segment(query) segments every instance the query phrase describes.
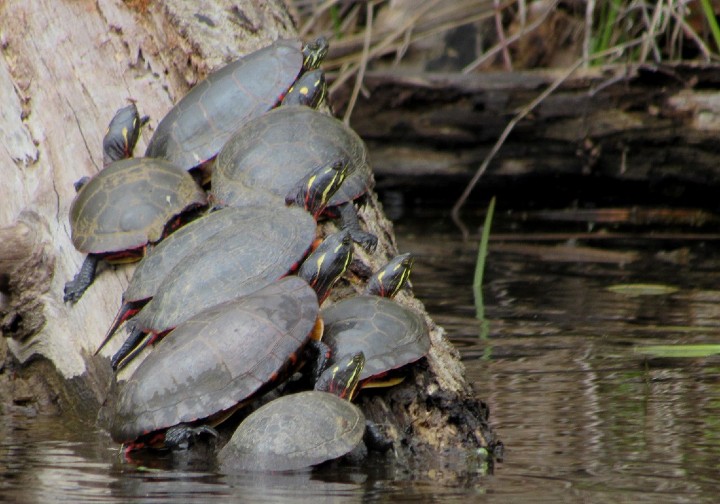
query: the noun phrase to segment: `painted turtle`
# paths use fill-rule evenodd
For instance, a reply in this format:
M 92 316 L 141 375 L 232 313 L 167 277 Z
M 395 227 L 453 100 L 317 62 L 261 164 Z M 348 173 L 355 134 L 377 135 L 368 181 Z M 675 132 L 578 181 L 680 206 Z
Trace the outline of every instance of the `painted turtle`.
M 110 123 L 103 139 L 103 150 L 104 156 L 103 161 L 105 166 L 114 161 L 132 157 L 134 148 L 139 138 L 140 130 L 149 120 L 148 116 L 140 117 L 135 102 L 118 110 Z
M 125 357 L 132 358 L 146 345 L 160 335 L 176 325 L 180 316 L 188 317 L 191 313 L 187 310 L 186 297 L 190 297 L 187 305 L 202 308 L 230 298 L 248 293 L 285 274 L 292 269 L 285 264 L 289 258 L 298 258 L 290 264 L 294 267 L 303 256 L 296 253 L 288 253 L 284 247 L 300 246 L 306 242 L 284 229 L 286 209 L 278 199 L 267 198 L 266 206 L 252 207 L 249 211 L 273 216 L 254 227 L 250 233 L 250 246 L 246 246 L 249 237 L 237 233 L 232 227 L 226 228 L 193 249 L 191 254 L 185 253 L 183 264 L 192 269 L 184 269 L 172 277 L 166 276 L 153 294 L 160 294 L 161 299 L 148 305 L 133 319 L 134 329 L 119 351 L 114 355 L 111 362 L 115 370 Z M 321 212 L 327 200 L 344 180 L 348 163 L 334 162 L 312 172 L 308 178 L 299 182 L 287 200 L 316 216 Z M 325 247 L 336 248 L 322 267 L 337 269 L 337 278 L 343 273 L 348 264 L 342 262 L 343 254 L 351 255 L 350 238 L 338 233 L 335 238 L 327 240 Z M 124 303 L 100 347 L 107 342 L 120 323 L 136 311 L 138 307 Z M 323 285 L 309 265 L 299 272 L 312 283 L 322 300 L 326 296 L 328 285 Z M 288 227 L 298 226 L 297 230 L 314 234 L 315 224 L 311 217 L 305 216 L 302 220 L 312 220 L 312 226 L 292 221 Z M 142 344 L 143 335 L 148 332 L 152 336 Z M 324 250 L 322 245 L 314 254 L 319 254 Z M 308 245 L 301 249 L 303 253 L 310 249 Z
M 332 378 L 322 386 L 313 391 L 306 391 L 284 396 L 267 403 L 249 415 L 239 426 L 229 441 L 217 454 L 222 470 L 227 473 L 242 471 L 285 471 L 302 469 L 344 456 L 352 451 L 362 442 L 367 425 L 362 410 L 350 402 L 364 363 L 363 353 L 357 353 L 339 370 L 334 368 Z
M 304 46 L 297 39 L 283 39 L 239 59 L 210 74 L 206 79 L 193 87 L 170 111 L 160 122 L 146 149 L 146 156 L 166 159 L 188 170 L 195 168 L 212 159 L 236 129 L 249 120 L 263 114 L 278 104 L 302 72 L 317 68 L 327 53 L 328 43 L 323 36 Z
M 370 249 L 375 247 L 377 240 L 375 236 L 361 230 L 352 201 L 367 193 L 374 185 L 373 175 L 367 160 L 367 151 L 363 142 L 355 132 L 338 120 L 308 107 L 282 106 L 245 124 L 228 140 L 219 153 L 213 168 L 211 198 L 214 202 L 230 206 L 253 205 L 268 198 L 268 194 L 285 195 L 296 181 L 303 178 L 317 166 L 339 159 L 350 159 L 349 175 L 327 204 L 331 216 L 338 213 L 343 221 L 343 228 L 349 229 L 355 241 Z
M 256 227 L 254 239 L 241 238 L 242 247 L 233 247 L 232 234 L 216 235 L 204 243 L 183 261 L 183 268 L 164 280 L 152 300 L 132 319 L 133 331 L 125 343 L 112 359 L 113 367 L 117 369 L 123 366 L 147 345 L 202 310 L 223 302 L 252 293 L 286 275 L 301 254 L 310 247 L 314 234 L 303 240 L 287 234 L 288 230 L 269 230 L 263 225 Z M 329 236 L 307 257 L 298 271 L 298 275 L 315 290 L 321 304 L 333 284 L 345 271 L 352 258 L 352 243 L 348 233 L 343 231 Z M 290 254 L 276 246 L 277 241 L 286 237 L 291 244 L 303 243 L 305 249 L 299 254 Z
M 116 403 L 110 430 L 113 440 L 126 444 L 127 451 L 144 447 L 166 447 L 169 442 L 185 444 L 198 432 L 208 432 L 197 425 L 216 424 L 223 420 L 242 403 L 272 386 L 293 371 L 300 359 L 300 353 L 313 338 L 318 319 L 319 306 L 316 293 L 302 278 L 291 276 L 279 280 L 252 294 L 221 303 L 198 313 L 174 329 L 172 336 L 161 341 L 154 350 L 138 367 L 121 390 Z M 172 440 L 165 439 L 165 430 L 173 427 Z
M 111 326 L 96 353 L 102 349 L 122 323 L 135 315 L 156 293 L 170 273 L 177 267 L 184 269 L 188 266 L 188 256 L 201 247 L 216 250 L 220 253 L 238 251 L 243 256 L 237 257 L 248 273 L 247 288 L 252 289 L 255 282 L 268 282 L 296 268 L 311 246 L 316 235 L 316 222 L 304 209 L 293 207 L 248 207 L 244 208 L 229 208 L 207 214 L 189 223 L 160 242 L 138 265 L 122 297 L 123 302 Z
M 114 159 L 118 155 L 130 154 L 142 123 L 135 107 L 131 105 L 119 111 L 113 120 L 104 141 L 106 158 L 112 160 L 105 168 L 81 185 L 71 205 L 69 215 L 72 242 L 77 250 L 87 255 L 79 271 L 72 281 L 66 283 L 64 301 L 77 302 L 94 279 L 97 265 L 100 259 L 113 263 L 129 262 L 139 260 L 143 255 L 147 244 L 159 241 L 175 224 L 176 217 L 189 210 L 206 204 L 206 196 L 204 192 L 187 172 L 164 160 L 144 158 Z M 127 130 L 128 125 L 132 125 L 133 131 Z
M 289 212 L 281 199 L 268 198 L 264 206 L 247 207 L 241 212 L 213 212 L 198 219 L 163 242 L 138 266 L 123 297 L 123 303 L 96 354 L 102 349 L 122 323 L 137 313 L 157 291 L 168 274 L 189 255 L 202 247 L 221 254 L 230 243 L 250 258 L 238 258 L 252 272 L 254 267 L 258 275 L 267 267 L 272 266 L 274 258 L 286 254 L 286 258 L 295 259 L 292 270 L 298 264 L 310 246 L 303 248 L 304 240 L 295 243 L 287 241 L 300 236 L 303 229 L 314 235 L 316 222 L 307 216 L 308 211 L 315 217 L 324 210 L 326 199 L 343 183 L 348 163 L 335 162 L 315 170 L 306 181 L 301 181 L 286 198 L 299 208 Z M 205 242 L 217 234 L 221 236 L 212 243 L 218 244 L 206 246 Z M 251 283 L 254 279 L 251 274 L 246 280 Z M 270 270 L 269 275 L 275 275 L 278 271 Z M 246 241 L 250 243 L 249 247 L 243 246 Z M 301 217 L 302 207 L 306 212 Z M 278 263 L 281 272 L 284 267 Z M 139 336 L 135 332 L 133 339 Z M 118 360 L 113 359 L 114 366 Z M 272 233 L 279 232 L 279 236 Z
M 431 345 L 427 324 L 420 314 L 385 297 L 367 294 L 343 300 L 323 310 L 322 315 L 325 326 L 323 342 L 330 347 L 332 357 L 330 362 L 361 351 L 365 352 L 366 362 L 360 378 L 361 386 L 369 386 L 379 378 L 391 371 L 418 360 L 426 355 Z M 375 287 L 365 292 L 394 294 L 401 288 L 403 283 L 407 281 L 413 260 L 406 254 L 392 261 L 375 275 L 382 288 Z

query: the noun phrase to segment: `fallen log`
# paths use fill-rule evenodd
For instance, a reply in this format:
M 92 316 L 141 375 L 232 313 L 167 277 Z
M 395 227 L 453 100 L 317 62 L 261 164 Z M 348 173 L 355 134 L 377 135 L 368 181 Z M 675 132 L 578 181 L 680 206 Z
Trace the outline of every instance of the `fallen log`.
M 74 196 L 73 182 L 102 168 L 101 141 L 108 121 L 119 107 L 134 99 L 151 120 L 137 147 L 142 153 L 153 129 L 174 102 L 209 71 L 238 56 L 268 44 L 273 38 L 293 36 L 293 25 L 282 2 L 204 2 L 202 7 L 180 0 L 153 2 L 106 0 L 57 3 L 51 13 L 38 1 L 10 0 L 0 5 L 0 27 L 3 34 L 0 64 L 0 95 L 7 106 L 0 117 L 0 135 L 5 148 L 0 151 L 0 175 L 5 183 L 0 208 L 0 240 L 0 275 L 2 331 L 0 350 L 0 391 L 23 385 L 23 393 L 0 395 L 6 405 L 62 414 L 93 422 L 113 380 L 108 358 L 118 347 L 110 344 L 100 356 L 92 356 L 117 310 L 133 267 L 120 267 L 102 273 L 76 305 L 63 304 L 63 287 L 84 259 L 71 245 L 67 213 Z M 415 368 L 403 385 L 360 399 L 369 417 L 386 425 L 395 442 L 398 457 L 409 464 L 436 465 L 440 454 L 464 461 L 485 459 L 477 451 L 500 448 L 488 424 L 488 411 L 466 382 L 457 352 L 428 317 L 433 345 L 425 364 Z M 373 194 L 359 214 L 366 227 L 381 239 L 375 255 L 357 254 L 373 270 L 397 252 L 391 225 L 383 215 Z M 407 294 L 401 299 L 424 313 L 421 303 Z
M 505 186 L 524 177 L 592 182 L 601 179 L 618 183 L 662 184 L 672 187 L 700 188 L 720 181 L 720 168 L 717 162 L 717 137 L 720 130 L 720 96 L 716 91 L 720 81 L 720 65 L 683 63 L 674 65 L 638 65 L 599 67 L 578 70 L 515 127 L 482 178 L 482 187 Z M 383 187 L 436 184 L 438 180 L 464 182 L 470 179 L 514 115 L 564 74 L 565 69 L 463 74 L 406 74 L 400 70 L 365 73 L 364 88 L 352 117 L 352 125 L 367 142 L 377 176 Z M 341 104 L 347 100 L 347 90 L 340 89 L 334 98 Z

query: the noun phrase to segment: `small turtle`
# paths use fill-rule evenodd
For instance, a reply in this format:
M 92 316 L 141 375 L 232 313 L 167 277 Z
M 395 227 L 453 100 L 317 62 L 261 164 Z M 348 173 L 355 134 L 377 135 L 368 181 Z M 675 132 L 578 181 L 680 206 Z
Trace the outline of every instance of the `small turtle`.
M 323 342 L 331 348 L 331 363 L 361 351 L 365 354 L 366 362 L 360 377 L 361 387 L 392 385 L 400 380 L 382 381 L 379 380 L 393 370 L 414 362 L 427 355 L 431 345 L 427 324 L 420 314 L 382 295 L 392 296 L 399 291 L 408 279 L 413 262 L 410 254 L 404 254 L 391 261 L 377 273 L 369 283 L 365 295 L 345 299 L 323 310 L 322 315 L 325 326 Z
M 76 184 L 78 192 L 71 205 L 69 215 L 72 242 L 77 250 L 87 255 L 79 271 L 74 278 L 65 284 L 64 301 L 73 303 L 79 300 L 95 278 L 96 268 L 101 259 L 111 263 L 119 263 L 137 261 L 143 256 L 147 245 L 155 243 L 178 225 L 179 216 L 207 204 L 204 192 L 187 172 L 164 160 L 144 158 L 118 159 L 117 157 L 131 154 L 142 123 L 134 104 L 117 111 L 104 140 L 105 158 L 111 162 L 94 177 Z
M 364 354 L 358 353 L 345 362 L 330 369 L 326 379 L 312 391 L 305 391 L 280 397 L 262 406 L 248 416 L 239 426 L 229 441 L 217 454 L 223 472 L 254 471 L 285 471 L 302 469 L 344 456 L 360 445 L 366 430 L 366 422 L 362 410 L 350 402 L 356 386 L 364 363 Z

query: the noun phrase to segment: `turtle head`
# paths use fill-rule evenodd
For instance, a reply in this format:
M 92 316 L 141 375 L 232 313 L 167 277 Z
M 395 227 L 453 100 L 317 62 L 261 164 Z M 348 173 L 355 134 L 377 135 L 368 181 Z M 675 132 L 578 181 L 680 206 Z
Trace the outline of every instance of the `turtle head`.
M 365 289 L 365 294 L 374 295 L 391 298 L 395 296 L 408 282 L 414 261 L 414 259 L 410 253 L 406 253 L 397 256 L 376 272 L 370 279 Z
M 140 131 L 143 125 L 147 123 L 149 119 L 147 116 L 140 118 L 135 102 L 118 110 L 109 124 L 103 140 L 104 165 L 106 166 L 114 161 L 131 157 L 135 146 L 139 138 Z
M 315 385 L 315 390 L 332 393 L 343 399 L 352 400 L 360 381 L 360 377 L 365 363 L 365 354 L 361 351 L 350 356 L 343 356 L 333 365 L 325 370 L 320 376 Z
M 334 161 L 318 167 L 311 171 L 309 175 L 298 182 L 295 186 L 287 195 L 285 199 L 286 205 L 294 204 L 303 207 L 317 219 L 324 210 L 331 198 L 343 183 L 349 171 L 350 164 L 347 159 Z
M 308 43 L 302 48 L 303 62 L 303 70 L 307 71 L 317 69 L 320 65 L 328 53 L 329 45 L 327 38 L 321 36 L 313 41 Z
M 308 256 L 300 267 L 297 274 L 306 281 L 316 291 L 320 305 L 326 299 L 335 283 L 345 272 L 352 259 L 353 243 L 349 231 L 340 231 L 329 236 Z
M 283 106 L 294 105 L 302 105 L 314 108 L 319 107 L 325 99 L 327 94 L 327 85 L 324 72 L 318 69 L 306 73 L 300 76 L 284 97 L 282 103 Z

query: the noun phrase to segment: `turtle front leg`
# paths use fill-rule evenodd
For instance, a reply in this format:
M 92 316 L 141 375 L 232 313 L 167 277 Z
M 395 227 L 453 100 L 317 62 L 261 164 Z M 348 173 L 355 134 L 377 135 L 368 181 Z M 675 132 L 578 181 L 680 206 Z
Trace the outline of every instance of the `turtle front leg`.
M 77 302 L 92 283 L 95 277 L 96 269 L 100 259 L 96 254 L 88 254 L 85 259 L 80 269 L 73 279 L 65 284 L 64 291 L 64 302 L 69 302 L 73 303 Z
M 356 209 L 351 201 L 338 206 L 339 215 L 341 222 L 341 228 L 349 231 L 353 241 L 360 244 L 366 251 L 372 251 L 376 248 L 378 240 L 376 236 L 361 229 Z
M 179 424 L 168 429 L 165 434 L 164 447 L 173 450 L 187 450 L 198 439 L 205 436 L 217 438 L 219 435 L 215 429 L 207 425 L 202 425 L 195 427 L 185 424 Z

